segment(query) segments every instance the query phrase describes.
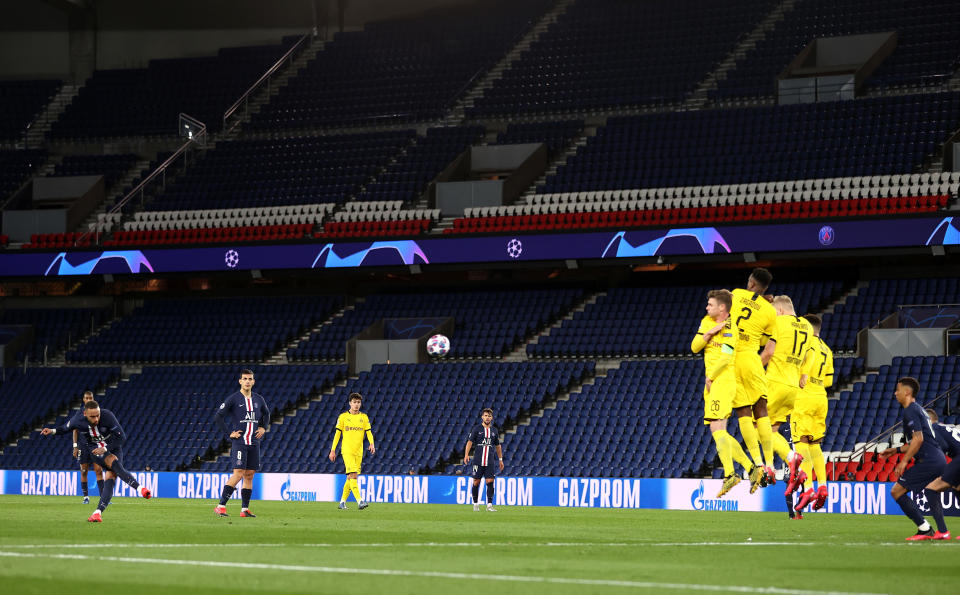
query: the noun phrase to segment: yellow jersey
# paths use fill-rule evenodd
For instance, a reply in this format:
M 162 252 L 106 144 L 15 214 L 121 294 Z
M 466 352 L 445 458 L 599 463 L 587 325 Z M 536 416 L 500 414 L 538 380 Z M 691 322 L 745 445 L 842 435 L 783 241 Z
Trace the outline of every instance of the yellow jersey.
M 735 382 L 733 359 L 738 339 L 736 330 L 733 326 L 731 318 L 727 318 L 721 331 L 715 334 L 707 344 L 703 339 L 703 335 L 716 326 L 717 322 L 709 316 L 703 316 L 697 334 L 692 341 L 691 348 L 694 353 L 704 352 L 704 361 L 706 374 L 711 380 L 716 381 L 729 377 L 730 382 Z
M 738 355 L 748 352 L 755 354 L 759 351 L 761 345 L 765 344 L 768 338 L 772 337 L 775 331 L 775 323 L 777 316 L 775 308 L 758 293 L 753 293 L 745 289 L 737 288 L 732 291 L 733 297 L 733 303 L 730 315 L 739 333 L 736 349 Z
M 807 351 L 801 373 L 808 375 L 808 382 L 800 394 L 811 396 L 826 396 L 826 388 L 830 387 L 833 383 L 834 368 L 832 351 L 820 337 L 812 337 L 810 346 Z
M 812 327 L 806 319 L 793 315 L 781 315 L 776 317 L 774 334 L 771 339 L 776 342 L 775 350 L 767 365 L 766 376 L 768 381 L 772 380 L 793 387 L 799 387 L 800 368 L 814 335 Z
M 363 447 L 364 436 L 366 432 L 371 431 L 371 425 L 368 416 L 364 413 L 352 414 L 347 411 L 339 415 L 336 426 L 336 430 L 340 432 L 343 442 L 341 448 L 341 453 L 353 454 L 362 453 Z M 335 435 L 334 442 L 334 448 L 338 439 Z

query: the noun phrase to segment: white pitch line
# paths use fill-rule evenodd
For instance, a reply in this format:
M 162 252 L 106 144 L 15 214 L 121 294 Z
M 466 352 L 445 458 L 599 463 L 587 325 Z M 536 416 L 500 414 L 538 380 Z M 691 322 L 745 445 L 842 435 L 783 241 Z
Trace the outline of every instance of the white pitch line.
M 408 547 L 412 548 L 453 547 L 535 547 L 539 548 L 584 547 L 640 548 L 653 547 L 753 547 L 757 546 L 774 547 L 882 547 L 900 546 L 911 547 L 917 544 L 906 542 L 876 543 L 861 542 L 839 543 L 796 542 L 766 542 L 745 541 L 741 542 L 603 542 L 491 542 L 479 544 L 475 542 L 422 542 L 378 543 L 142 543 L 110 544 L 115 547 L 152 549 L 195 548 L 300 547 L 305 548 L 385 548 Z M 0 544 L 0 548 L 15 549 L 83 549 L 104 547 L 102 543 L 88 544 Z
M 778 595 L 881 595 L 872 593 L 804 590 L 773 587 L 756 587 L 741 585 L 727 585 L 668 583 L 640 581 L 506 575 L 382 569 L 373 569 L 315 566 L 172 559 L 164 559 L 106 556 L 91 556 L 79 554 L 40 554 L 21 552 L 0 551 L 0 557 L 115 562 L 137 564 L 152 564 L 178 566 L 192 566 L 218 568 L 229 568 L 319 573 L 454 579 L 459 580 L 495 580 L 507 582 L 560 584 L 566 585 L 623 587 L 642 589 L 665 589 L 685 591 L 732 592 L 741 593 L 768 593 Z

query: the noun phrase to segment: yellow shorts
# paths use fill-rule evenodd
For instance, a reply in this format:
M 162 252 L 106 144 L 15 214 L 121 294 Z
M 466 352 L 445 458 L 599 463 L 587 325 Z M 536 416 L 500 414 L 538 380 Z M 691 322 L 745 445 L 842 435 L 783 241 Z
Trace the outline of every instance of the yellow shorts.
M 773 424 L 785 422 L 792 412 L 794 408 L 796 398 L 799 391 L 799 387 L 795 387 L 771 380 L 767 385 L 767 396 L 768 400 L 767 407 L 768 415 L 770 420 Z
M 767 389 L 765 371 L 759 356 L 745 353 L 736 356 L 735 364 L 736 380 L 737 384 L 733 407 L 736 408 L 754 405 L 761 397 L 766 397 Z
M 791 417 L 791 430 L 794 441 L 808 435 L 812 440 L 822 439 L 825 435 L 826 425 L 825 423 L 828 411 L 828 402 L 826 396 L 811 396 L 799 390 Z
M 722 375 L 722 378 L 713 382 L 709 393 L 704 390 L 704 420 L 725 419 L 729 417 L 731 413 L 733 400 L 736 392 L 736 383 L 733 374 Z M 705 424 L 710 423 L 705 420 Z
M 341 453 L 344 462 L 346 474 L 356 473 L 360 473 L 363 454 L 362 450 L 361 452 L 352 454 L 348 453 Z

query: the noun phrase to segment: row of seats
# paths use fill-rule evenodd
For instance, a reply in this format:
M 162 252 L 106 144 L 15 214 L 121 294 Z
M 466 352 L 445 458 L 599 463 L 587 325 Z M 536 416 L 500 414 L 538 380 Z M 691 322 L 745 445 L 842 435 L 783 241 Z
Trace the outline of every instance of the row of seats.
M 417 235 L 425 233 L 430 227 L 432 223 L 429 219 L 415 220 L 362 221 L 333 221 L 325 224 L 322 232 L 316 233 L 313 237 L 331 239 L 357 237 L 379 237 Z
M 22 249 L 62 249 L 78 247 L 90 247 L 93 243 L 94 237 L 84 232 L 68 232 L 62 233 L 32 234 L 29 243 L 23 244 Z
M 386 209 L 382 210 L 370 209 L 368 210 L 344 210 L 336 212 L 333 216 L 333 220 L 337 222 L 348 222 L 426 220 L 438 221 L 442 218 L 440 209 Z M 346 203 L 349 205 L 362 203 Z
M 526 215 L 491 217 L 466 217 L 456 219 L 452 228 L 445 229 L 444 234 L 498 232 L 520 230 L 550 230 L 695 224 L 711 222 L 755 221 L 810 218 L 866 216 L 934 212 L 947 206 L 948 196 L 871 199 L 817 200 L 807 202 L 781 203 L 754 205 L 669 209 L 650 209 L 634 211 L 556 213 L 543 215 Z
M 70 345 L 79 341 L 108 320 L 112 316 L 107 308 L 80 308 L 69 306 L 49 308 L 17 308 L 7 307 L 0 312 L 0 323 L 16 325 L 30 325 L 34 332 L 34 342 L 22 350 L 17 358 L 21 361 L 27 359 L 32 363 L 38 362 L 43 363 L 54 357 L 62 350 Z
M 103 246 L 148 245 L 214 243 L 254 242 L 296 240 L 310 237 L 314 225 L 308 224 L 266 225 L 238 227 L 217 227 L 193 229 L 158 229 L 139 231 L 118 231 L 113 234 L 112 238 L 103 242 Z
M 9 141 L 18 141 L 23 138 L 28 128 L 62 87 L 62 80 L 24 80 L 22 81 L 0 81 L 0 115 L 0 140 Z

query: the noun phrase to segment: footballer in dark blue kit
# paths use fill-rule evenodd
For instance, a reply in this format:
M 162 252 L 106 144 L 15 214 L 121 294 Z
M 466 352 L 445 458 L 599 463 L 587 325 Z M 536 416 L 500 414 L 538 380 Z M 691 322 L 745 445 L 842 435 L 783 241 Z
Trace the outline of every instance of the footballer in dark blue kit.
M 918 526 L 918 533 L 906 539 L 911 541 L 949 539 L 949 532 L 946 526 L 941 501 L 938 494 L 927 488 L 928 484 L 939 478 L 946 465 L 946 460 L 935 435 L 933 426 L 924 410 L 916 401 L 916 396 L 919 391 L 919 383 L 912 377 L 904 377 L 898 380 L 895 392 L 896 399 L 903 408 L 903 432 L 907 443 L 899 447 L 886 448 L 880 456 L 885 458 L 901 452 L 904 456 L 894 469 L 899 478 L 891 490 L 891 495 L 905 513 Z M 908 492 L 919 493 L 923 491 L 937 525 L 937 531 L 933 530 Z M 915 464 L 907 470 L 907 465 L 912 458 Z
M 251 391 L 255 381 L 252 370 L 245 369 L 241 371 L 239 382 L 241 389 L 227 397 L 216 412 L 216 420 L 226 437 L 231 440 L 231 459 L 233 463 L 233 473 L 224 486 L 219 503 L 215 508 L 215 514 L 226 518 L 226 504 L 239 482 L 243 480 L 241 492 L 242 507 L 240 517 L 256 518 L 249 508 L 254 475 L 260 467 L 260 441 L 270 424 L 270 411 L 262 396 Z
M 934 410 L 928 408 L 926 412 L 931 422 L 938 443 L 942 451 L 952 459 L 944 468 L 939 477 L 927 485 L 927 489 L 938 493 L 953 489 L 960 491 L 960 426 L 953 426 L 949 427 L 939 423 L 938 416 Z
M 468 436 L 464 454 L 464 464 L 471 464 L 470 449 L 475 446 L 472 462 L 472 476 L 473 480 L 472 493 L 474 510 L 479 512 L 479 489 L 481 478 L 486 480 L 487 500 L 486 510 L 490 512 L 497 512 L 493 506 L 495 491 L 495 476 L 497 471 L 502 471 L 504 467 L 502 450 L 499 431 L 493 424 L 493 413 L 492 409 L 487 408 L 482 410 L 481 423 L 473 427 Z M 494 450 L 498 460 L 494 462 Z
M 102 513 L 111 502 L 117 476 L 134 490 L 139 489 L 141 496 L 147 499 L 151 497 L 151 492 L 145 487 L 141 487 L 133 475 L 123 467 L 123 446 L 126 441 L 126 436 L 121 426 L 113 413 L 106 409 L 101 409 L 96 401 L 92 400 L 85 403 L 83 411 L 72 418 L 65 424 L 54 429 L 45 428 L 41 431 L 42 435 L 54 435 L 58 433 L 67 433 L 76 430 L 83 438 L 78 447 L 84 449 L 89 453 L 91 461 L 101 466 L 104 470 L 104 485 L 97 508 L 87 520 L 91 522 L 102 522 Z

